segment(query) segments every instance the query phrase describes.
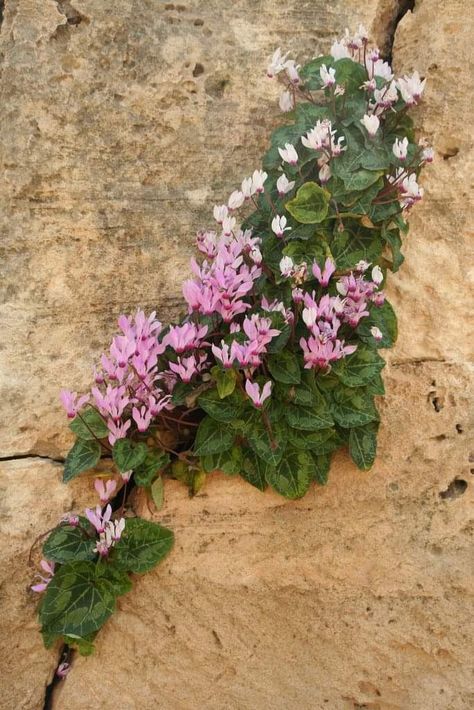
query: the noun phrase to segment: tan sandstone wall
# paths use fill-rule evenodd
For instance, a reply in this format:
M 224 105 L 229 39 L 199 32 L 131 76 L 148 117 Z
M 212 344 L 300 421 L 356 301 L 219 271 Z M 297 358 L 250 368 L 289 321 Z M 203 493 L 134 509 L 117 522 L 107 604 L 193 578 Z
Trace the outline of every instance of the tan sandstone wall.
M 424 175 L 426 198 L 413 214 L 403 270 L 391 278 L 391 296 L 399 315 L 400 339 L 389 357 L 378 461 L 370 474 L 360 474 L 343 454 L 336 457 L 329 485 L 292 504 L 239 481 L 215 476 L 191 502 L 182 487 L 170 481 L 160 519 L 175 528 L 177 544 L 167 563 L 137 582 L 99 638 L 95 657 L 75 660 L 72 673 L 53 695 L 54 709 L 271 710 L 357 710 L 463 710 L 474 706 L 472 626 L 472 476 L 469 466 L 469 408 L 473 380 L 470 368 L 467 226 L 472 165 L 470 107 L 473 83 L 467 65 L 472 56 L 468 2 L 418 0 L 396 29 L 393 61 L 398 72 L 418 68 L 428 79 L 425 103 L 418 111 L 419 131 L 435 143 L 436 162 Z M 286 0 L 183 0 L 182 4 L 143 0 L 6 0 L 0 39 L 1 250 L 0 455 L 0 474 L 2 709 L 40 710 L 59 653 L 42 649 L 35 622 L 35 600 L 29 592 L 28 550 L 36 535 L 56 522 L 62 512 L 91 499 L 90 481 L 67 488 L 60 483 L 60 459 L 70 442 L 57 397 L 59 386 L 87 387 L 91 364 L 114 330 L 113 320 L 121 311 L 156 308 L 164 321 L 181 309 L 180 283 L 187 266 L 196 229 L 207 224 L 210 207 L 226 195 L 257 165 L 277 116 L 275 87 L 263 77 L 266 57 L 279 44 L 307 57 L 326 49 L 331 38 L 362 21 L 371 27 L 380 45 L 390 45 L 390 31 L 401 4 L 398 0 Z

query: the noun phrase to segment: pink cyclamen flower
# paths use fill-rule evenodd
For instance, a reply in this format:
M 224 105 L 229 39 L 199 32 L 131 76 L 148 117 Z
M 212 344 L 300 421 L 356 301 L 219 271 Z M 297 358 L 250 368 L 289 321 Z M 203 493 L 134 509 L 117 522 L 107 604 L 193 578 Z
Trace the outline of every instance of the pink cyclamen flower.
M 245 385 L 245 389 L 248 395 L 252 401 L 255 407 L 259 409 L 263 406 L 264 401 L 270 396 L 272 387 L 272 382 L 270 381 L 266 382 L 263 386 L 261 392 L 258 383 L 253 383 L 247 379 Z
M 107 524 L 110 520 L 112 513 L 112 509 L 110 504 L 108 504 L 103 513 L 100 505 L 96 506 L 95 511 L 87 508 L 85 511 L 86 516 L 90 522 L 99 534 L 104 532 Z
M 329 256 L 325 262 L 324 268 L 322 272 L 319 266 L 316 262 L 313 263 L 312 270 L 314 276 L 319 282 L 323 287 L 327 287 L 330 279 L 336 268 L 335 262 Z
M 264 192 L 264 188 L 263 186 L 269 174 L 261 170 L 255 170 L 252 176 L 252 194 L 256 193 L 258 194 Z
M 68 674 L 70 670 L 70 664 L 67 662 L 62 662 L 58 667 L 56 671 L 56 676 L 60 678 L 65 678 Z
M 62 404 L 66 411 L 68 418 L 74 418 L 79 410 L 87 403 L 89 399 L 89 395 L 85 395 L 78 398 L 77 392 L 72 392 L 68 390 L 63 389 L 60 393 L 60 400 Z
M 65 523 L 73 527 L 77 527 L 79 523 L 79 518 L 76 514 L 68 513 L 63 516 L 63 517 L 61 522 Z
M 100 502 L 104 504 L 111 498 L 115 491 L 117 486 L 117 482 L 113 479 L 110 479 L 105 482 L 101 479 L 96 479 L 94 482 L 94 487 L 96 491 L 99 496 Z
M 38 575 L 43 582 L 31 586 L 31 590 L 39 593 L 45 591 L 48 585 L 54 576 L 55 564 L 54 562 L 50 562 L 44 559 L 40 560 L 40 566 L 47 576 Z
M 418 71 L 415 71 L 412 76 L 405 76 L 398 79 L 397 84 L 403 99 L 409 106 L 417 104 L 423 93 L 427 79 L 421 80 Z

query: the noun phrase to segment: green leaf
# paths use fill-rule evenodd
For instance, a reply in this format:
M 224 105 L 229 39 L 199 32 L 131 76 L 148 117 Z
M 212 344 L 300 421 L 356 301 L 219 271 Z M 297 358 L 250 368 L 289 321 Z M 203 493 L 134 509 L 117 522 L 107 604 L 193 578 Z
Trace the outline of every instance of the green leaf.
M 348 192 L 353 191 L 361 191 L 366 189 L 377 181 L 383 175 L 382 171 L 367 170 L 363 169 L 359 169 L 351 173 L 341 175 L 344 182 L 345 187 Z
M 286 203 L 285 207 L 290 214 L 299 222 L 306 224 L 313 224 L 322 222 L 327 215 L 329 206 L 330 194 L 327 190 L 321 187 L 316 182 L 306 182 L 297 192 L 296 197 Z
M 81 561 L 92 560 L 96 557 L 95 548 L 96 539 L 87 536 L 84 530 L 90 529 L 89 523 L 86 518 L 80 517 L 80 527 L 72 526 L 68 524 L 61 524 L 52 531 L 43 546 L 43 553 L 45 558 L 56 563 L 66 563 L 75 560 Z
M 150 490 L 151 496 L 157 510 L 159 510 L 162 508 L 164 501 L 164 486 L 162 477 L 158 476 L 152 484 Z
M 100 459 L 101 455 L 101 446 L 99 442 L 95 440 L 89 441 L 79 439 L 73 446 L 66 457 L 63 476 L 63 480 L 65 483 L 70 481 L 81 473 L 94 467 Z
M 326 429 L 334 424 L 334 422 L 328 407 L 321 397 L 320 404 L 316 407 L 308 408 L 295 405 L 288 405 L 285 410 L 285 414 L 289 425 L 296 429 L 311 431 L 315 431 L 321 429 Z
M 352 388 L 341 386 L 333 390 L 332 394 L 333 400 L 333 415 L 335 420 L 338 425 L 344 428 L 349 428 L 362 426 L 370 422 L 378 420 L 378 413 L 375 407 L 372 396 L 368 395 L 366 391 L 362 388 Z
M 381 233 L 383 238 L 390 247 L 392 254 L 392 265 L 391 269 L 394 273 L 399 269 L 404 260 L 404 256 L 401 252 L 402 241 L 401 241 L 399 228 L 390 230 L 383 228 Z
M 98 411 L 92 408 L 86 408 L 79 416 L 78 414 L 68 426 L 79 439 L 87 440 L 102 439 L 108 435 L 108 428 L 106 423 Z
M 160 450 L 151 450 L 149 449 L 143 462 L 134 469 L 134 481 L 139 486 L 146 487 L 150 486 L 157 473 L 165 468 L 170 463 L 170 457 L 168 453 Z
M 181 382 L 177 382 L 174 388 L 171 401 L 173 405 L 179 406 L 185 403 L 186 398 L 193 392 L 193 385 L 188 383 Z
M 241 477 L 243 478 L 252 485 L 262 491 L 266 489 L 267 485 L 267 480 L 266 476 L 268 471 L 273 471 L 274 467 L 271 463 L 264 461 L 251 450 L 246 448 L 243 451 L 243 464 L 240 473 Z
M 397 321 L 395 313 L 390 303 L 386 299 L 384 303 L 380 308 L 373 305 L 370 308 L 370 316 L 363 318 L 360 323 L 356 331 L 361 340 L 374 347 L 381 348 L 387 348 L 392 347 L 396 340 L 398 332 Z M 379 328 L 383 336 L 380 341 L 375 341 L 371 332 L 371 328 L 375 326 Z
M 96 564 L 89 561 L 75 561 L 61 565 L 48 585 L 40 607 L 39 618 L 45 632 L 61 635 L 83 637 L 96 631 L 100 628 L 115 610 L 115 595 L 113 585 L 101 575 Z
M 346 87 L 346 92 L 349 94 L 357 91 L 364 81 L 368 79 L 367 72 L 363 65 L 349 58 L 343 58 L 334 62 L 333 66 L 336 70 L 336 80 L 338 84 Z
M 216 382 L 218 395 L 222 400 L 233 393 L 235 389 L 237 378 L 237 371 L 233 369 L 228 369 L 222 370 L 218 367 L 212 368 L 212 375 Z
M 112 585 L 113 591 L 116 596 L 121 596 L 131 591 L 133 585 L 127 573 L 119 569 L 111 562 L 100 562 L 97 566 L 97 575 L 107 580 Z
M 375 349 L 363 345 L 359 345 L 354 353 L 340 360 L 334 364 L 333 372 L 338 375 L 342 383 L 350 387 L 355 387 L 365 385 L 374 379 L 378 375 L 385 365 L 385 362 Z
M 321 485 L 325 485 L 327 483 L 330 466 L 331 458 L 330 454 L 320 454 L 320 455 L 313 453 L 312 456 L 314 465 L 313 474 L 313 479 Z
M 204 470 L 208 473 L 216 471 L 221 471 L 228 475 L 235 475 L 241 472 L 243 464 L 243 458 L 241 446 L 231 446 L 233 447 L 217 454 L 207 455 L 201 457 L 201 463 Z
M 201 422 L 197 431 L 196 438 L 194 444 L 194 451 L 195 455 L 200 456 L 211 454 L 216 454 L 226 450 L 232 446 L 234 435 L 232 428 L 222 422 L 218 422 L 207 415 Z
M 282 426 L 278 422 L 272 425 L 272 431 L 273 441 L 270 436 L 258 412 L 250 421 L 246 434 L 247 441 L 252 450 L 265 462 L 276 466 L 281 460 L 285 449 L 287 437 L 286 427 Z
M 291 331 L 290 326 L 285 321 L 282 313 L 274 311 L 264 315 L 271 318 L 273 328 L 280 330 L 280 334 L 272 339 L 272 340 L 267 346 L 267 352 L 272 354 L 280 352 L 284 347 L 288 341 Z
M 93 640 L 96 634 L 89 634 L 87 638 L 83 638 L 75 636 L 63 636 L 63 641 L 69 646 L 73 648 L 77 649 L 80 655 L 85 657 L 90 656 L 94 653 L 95 649 L 94 645 Z
M 380 374 L 378 374 L 367 384 L 366 389 L 369 394 L 376 396 L 381 396 L 385 394 L 385 388 L 383 380 Z
M 309 450 L 317 454 L 324 454 L 331 453 L 342 445 L 342 441 L 336 432 L 334 428 L 321 430 L 312 431 L 298 430 L 290 427 L 288 430 L 288 442 L 293 448 L 303 450 Z
M 117 466 L 120 472 L 124 473 L 133 470 L 142 464 L 145 460 L 149 451 L 147 446 L 144 442 L 135 443 L 128 439 L 124 438 L 116 441 L 113 447 L 112 453 L 114 462 Z
M 284 350 L 277 354 L 269 356 L 267 362 L 268 368 L 273 377 L 279 382 L 287 384 L 299 384 L 301 379 L 300 367 L 296 356 L 288 350 Z
M 349 452 L 355 464 L 362 470 L 367 470 L 371 468 L 374 462 L 376 454 L 378 425 L 374 423 L 351 429 L 349 437 Z
M 301 498 L 308 491 L 314 468 L 314 464 L 311 456 L 308 452 L 289 449 L 286 453 L 278 467 L 267 472 L 267 481 L 276 491 L 286 498 L 291 499 Z
M 222 399 L 216 389 L 210 389 L 203 393 L 198 399 L 198 404 L 209 416 L 218 421 L 226 423 L 231 422 L 241 416 L 242 408 L 242 398 L 235 392 Z
M 172 531 L 155 523 L 139 518 L 131 518 L 126 520 L 125 528 L 119 541 L 114 549 L 113 562 L 119 569 L 135 573 L 143 573 L 149 571 L 165 558 L 173 546 L 174 538 Z
M 331 251 L 336 263 L 338 269 L 342 270 L 352 268 L 361 260 L 372 263 L 378 259 L 382 252 L 383 247 L 379 235 L 373 230 L 360 229 L 345 229 L 344 231 L 336 233 L 331 244 Z

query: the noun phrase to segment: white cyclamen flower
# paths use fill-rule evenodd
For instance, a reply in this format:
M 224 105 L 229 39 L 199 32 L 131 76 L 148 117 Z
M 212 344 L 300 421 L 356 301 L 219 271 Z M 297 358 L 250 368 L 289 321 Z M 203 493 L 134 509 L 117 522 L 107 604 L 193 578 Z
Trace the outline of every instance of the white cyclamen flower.
M 426 79 L 421 80 L 419 74 L 416 70 L 411 77 L 407 75 L 398 79 L 397 83 L 404 101 L 409 105 L 417 104 L 420 99 L 425 87 Z
M 280 48 L 277 48 L 274 53 L 269 62 L 267 69 L 267 77 L 272 78 L 278 74 L 285 69 L 285 65 L 287 54 L 283 55 Z
M 235 190 L 230 196 L 228 202 L 228 206 L 229 210 L 233 210 L 237 209 L 242 206 L 245 200 L 245 195 L 240 190 Z
M 335 40 L 330 49 L 330 53 L 334 59 L 350 58 L 350 53 L 347 47 L 343 41 L 339 42 L 340 41 Z
M 284 173 L 278 179 L 276 184 L 279 196 L 281 197 L 291 191 L 295 185 L 295 181 L 289 181 Z
M 303 308 L 302 314 L 302 318 L 305 324 L 309 327 L 313 326 L 316 321 L 318 313 L 317 309 L 313 307 Z
M 279 264 L 281 274 L 285 277 L 289 277 L 292 273 L 295 265 L 291 257 L 285 255 L 281 260 Z
M 298 71 L 301 65 L 296 65 L 295 60 L 287 60 L 284 67 L 290 81 L 294 85 L 298 85 L 301 80 Z
M 255 170 L 252 176 L 252 193 L 261 193 L 265 191 L 263 185 L 268 176 L 267 173 L 261 170 Z
M 292 110 L 294 106 L 294 99 L 292 94 L 288 91 L 283 91 L 279 98 L 279 106 L 281 111 L 286 113 Z
M 262 261 L 263 258 L 260 249 L 257 247 L 253 247 L 250 252 L 249 255 L 250 259 L 256 264 L 259 265 Z
M 320 77 L 325 87 L 329 87 L 335 85 L 336 81 L 335 75 L 336 71 L 333 67 L 328 70 L 325 64 L 322 64 L 320 68 Z
M 298 160 L 298 155 L 296 150 L 292 144 L 286 143 L 284 148 L 278 148 L 278 151 L 283 161 L 293 166 L 297 164 Z
M 381 331 L 378 327 L 374 326 L 370 327 L 370 331 L 375 340 L 378 341 L 382 340 L 383 336 L 382 332 Z
M 287 227 L 287 220 L 285 216 L 278 216 L 278 215 L 273 218 L 271 225 L 272 230 L 277 237 L 281 238 L 285 231 L 291 230 L 291 227 Z
M 213 209 L 213 215 L 215 220 L 220 224 L 222 224 L 223 220 L 227 217 L 228 213 L 228 207 L 225 205 L 215 205 Z
M 318 175 L 319 179 L 322 184 L 325 184 L 330 178 L 332 173 L 331 172 L 330 165 L 326 164 L 321 167 L 321 168 Z
M 253 192 L 253 186 L 252 179 L 253 178 L 249 177 L 243 180 L 241 184 L 241 190 L 246 200 L 252 196 Z
M 373 267 L 371 274 L 372 280 L 377 286 L 381 284 L 383 280 L 383 273 L 381 269 L 378 265 L 377 265 Z
M 409 138 L 405 137 L 401 140 L 397 139 L 396 138 L 392 149 L 394 154 L 400 161 L 404 161 L 407 156 L 408 144 L 408 139 Z
M 223 232 L 225 236 L 229 236 L 233 233 L 232 232 L 236 225 L 236 221 L 235 217 L 226 216 L 224 220 L 223 219 L 222 226 Z
M 377 132 L 380 125 L 380 121 L 378 117 L 374 115 L 369 116 L 368 114 L 365 114 L 361 122 L 363 124 L 370 136 L 374 136 Z

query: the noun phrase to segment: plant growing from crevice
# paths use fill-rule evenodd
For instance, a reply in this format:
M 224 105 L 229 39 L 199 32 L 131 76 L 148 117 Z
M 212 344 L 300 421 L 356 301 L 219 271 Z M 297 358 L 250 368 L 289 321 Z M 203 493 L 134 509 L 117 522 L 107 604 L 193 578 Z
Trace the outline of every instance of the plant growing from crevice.
M 123 517 L 125 497 L 132 486 L 142 487 L 160 509 L 167 477 L 181 480 L 194 495 L 213 471 L 239 476 L 262 491 L 269 487 L 290 500 L 302 497 L 312 485 L 326 485 L 332 453 L 345 446 L 359 469 L 368 470 L 374 462 L 379 421 L 375 398 L 384 394 L 381 348 L 392 347 L 398 333 L 395 312 L 383 293 L 388 271 L 397 271 L 402 263 L 401 235 L 407 233 L 406 213 L 424 194 L 417 181 L 420 169 L 433 158 L 433 149 L 415 141 L 409 108 L 418 103 L 425 85 L 417 73 L 395 80 L 391 68 L 369 44 L 362 26 L 355 35 L 333 43 L 330 53 L 300 67 L 277 49 L 268 68 L 268 75 L 284 80 L 279 106 L 287 115 L 286 123 L 274 131 L 261 168 L 245 179 L 224 204 L 214 206 L 215 228 L 197 233 L 198 260 L 191 260 L 192 277 L 182 284 L 188 311 L 178 323 L 164 326 L 153 313 L 119 317 L 120 334 L 114 337 L 109 351 L 101 356 L 90 393 L 80 396 L 64 390 L 61 395 L 76 440 L 65 461 L 64 482 L 96 467 L 101 457 L 111 457 L 118 473 L 112 481 L 95 481 L 101 504 L 81 516 L 69 515 L 50 533 L 43 546 L 43 578 L 35 590 L 45 592 L 38 611 L 46 644 L 59 639 L 90 653 L 95 634 L 115 609 L 116 598 L 131 589 L 130 575 L 150 571 L 172 549 L 172 532 L 146 519 Z M 109 502 L 120 483 L 123 502 L 113 511 Z

